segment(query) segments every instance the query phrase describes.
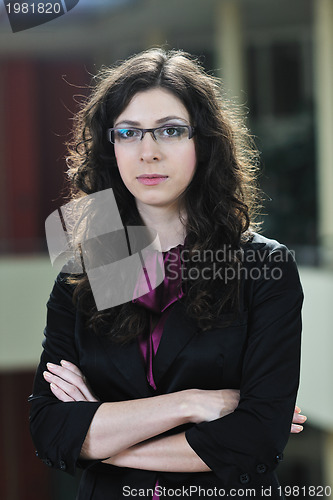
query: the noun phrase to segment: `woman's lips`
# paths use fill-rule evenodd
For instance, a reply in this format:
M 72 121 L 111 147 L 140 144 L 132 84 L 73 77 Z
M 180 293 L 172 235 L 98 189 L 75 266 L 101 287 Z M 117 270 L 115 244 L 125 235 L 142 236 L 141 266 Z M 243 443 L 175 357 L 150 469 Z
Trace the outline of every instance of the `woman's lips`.
M 156 185 L 164 181 L 169 177 L 167 176 L 155 174 L 150 174 L 152 175 L 144 175 L 137 177 L 137 180 L 141 183 L 149 186 Z

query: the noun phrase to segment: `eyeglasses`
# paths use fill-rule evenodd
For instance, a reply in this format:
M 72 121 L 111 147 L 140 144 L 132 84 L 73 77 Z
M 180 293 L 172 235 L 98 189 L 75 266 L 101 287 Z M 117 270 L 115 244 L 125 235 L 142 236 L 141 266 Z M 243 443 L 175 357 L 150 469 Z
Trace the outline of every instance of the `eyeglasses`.
M 143 139 L 144 135 L 148 132 L 150 133 L 155 141 L 167 144 L 175 143 L 192 138 L 195 132 L 195 128 L 187 125 L 167 125 L 149 129 L 133 128 L 109 128 L 107 131 L 107 139 L 113 144 L 120 143 L 118 144 L 137 143 Z

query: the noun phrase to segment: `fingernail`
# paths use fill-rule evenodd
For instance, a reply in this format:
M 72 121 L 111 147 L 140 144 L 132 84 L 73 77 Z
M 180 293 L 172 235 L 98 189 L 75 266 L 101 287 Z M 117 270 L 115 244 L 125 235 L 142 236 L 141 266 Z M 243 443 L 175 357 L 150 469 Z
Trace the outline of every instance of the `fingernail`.
M 43 375 L 46 379 L 50 379 L 51 378 L 51 374 L 49 372 L 45 371 L 44 370 Z
M 65 367 L 67 366 L 68 368 L 69 364 L 67 361 L 63 360 L 62 361 L 61 359 L 60 364 Z
M 301 417 L 300 415 L 300 419 L 303 421 L 301 422 L 305 422 L 307 419 L 307 417 L 303 415 Z
M 299 432 L 301 432 L 303 430 L 303 426 L 299 425 L 295 425 L 296 430 Z
M 55 364 L 48 362 L 47 365 L 48 368 L 54 368 L 57 366 Z

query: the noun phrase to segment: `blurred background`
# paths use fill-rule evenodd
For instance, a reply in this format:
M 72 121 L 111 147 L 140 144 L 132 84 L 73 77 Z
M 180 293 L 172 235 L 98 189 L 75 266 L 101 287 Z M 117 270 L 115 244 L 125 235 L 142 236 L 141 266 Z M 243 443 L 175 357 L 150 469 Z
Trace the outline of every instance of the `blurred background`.
M 333 0 L 80 0 L 78 5 L 65 15 L 38 27 L 13 34 L 2 2 L 0 6 L 0 317 L 0 498 L 4 500 L 65 500 L 74 498 L 78 479 L 46 467 L 35 456 L 28 429 L 28 397 L 32 389 L 34 372 L 40 356 L 47 301 L 57 271 L 51 267 L 46 247 L 44 224 L 46 217 L 63 203 L 65 142 L 71 129 L 71 120 L 93 76 L 101 67 L 153 46 L 182 49 L 199 56 L 206 69 L 223 78 L 225 89 L 248 109 L 248 122 L 262 155 L 261 186 L 265 193 L 264 235 L 278 239 L 295 252 L 305 293 L 302 371 L 298 404 L 309 417 L 303 434 L 290 438 L 279 473 L 282 485 L 306 487 L 307 495 L 296 489 L 290 497 L 328 497 L 329 489 L 307 490 L 309 486 L 333 487 L 333 399 L 332 395 L 333 367 L 333 279 Z

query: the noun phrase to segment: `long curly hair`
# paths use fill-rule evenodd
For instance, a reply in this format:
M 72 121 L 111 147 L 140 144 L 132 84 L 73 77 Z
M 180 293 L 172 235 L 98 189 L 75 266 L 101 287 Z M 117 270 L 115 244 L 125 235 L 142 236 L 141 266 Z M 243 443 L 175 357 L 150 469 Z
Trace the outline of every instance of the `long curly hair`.
M 229 269 L 238 269 L 240 264 L 239 252 L 243 243 L 251 237 L 251 233 L 259 226 L 254 223 L 261 203 L 256 181 L 258 166 L 258 153 L 244 121 L 243 110 L 226 98 L 219 79 L 207 74 L 197 59 L 185 52 L 176 50 L 167 51 L 158 48 L 145 51 L 111 67 L 103 68 L 96 76 L 91 94 L 75 117 L 72 139 L 68 144 L 69 155 L 67 159 L 69 177 L 71 182 L 71 198 L 76 198 L 112 187 L 124 226 L 143 224 L 136 206 L 135 199 L 125 186 L 118 171 L 113 145 L 107 139 L 106 130 L 114 126 L 115 121 L 137 93 L 156 88 L 168 90 L 185 105 L 196 132 L 194 137 L 197 157 L 196 171 L 190 183 L 183 194 L 183 199 L 186 216 L 185 227 L 186 233 L 185 248 L 188 252 L 187 269 L 219 265 L 220 276 L 225 276 Z M 96 309 L 87 275 L 83 274 L 78 276 L 70 276 L 69 281 L 75 286 L 74 299 L 86 317 L 87 325 L 97 332 L 105 332 L 114 340 L 124 343 L 147 331 L 149 318 L 146 310 L 131 302 L 102 311 Z M 207 279 L 198 271 L 193 278 L 184 279 L 182 285 L 185 294 L 182 299 L 186 308 L 186 313 L 197 321 L 199 329 L 208 330 L 223 312 L 237 311 L 239 300 L 240 277 L 238 272 L 233 273 L 233 279 Z M 208 250 L 211 257 L 200 263 L 192 257 Z M 222 262 L 216 262 L 214 255 L 223 248 L 228 249 Z

